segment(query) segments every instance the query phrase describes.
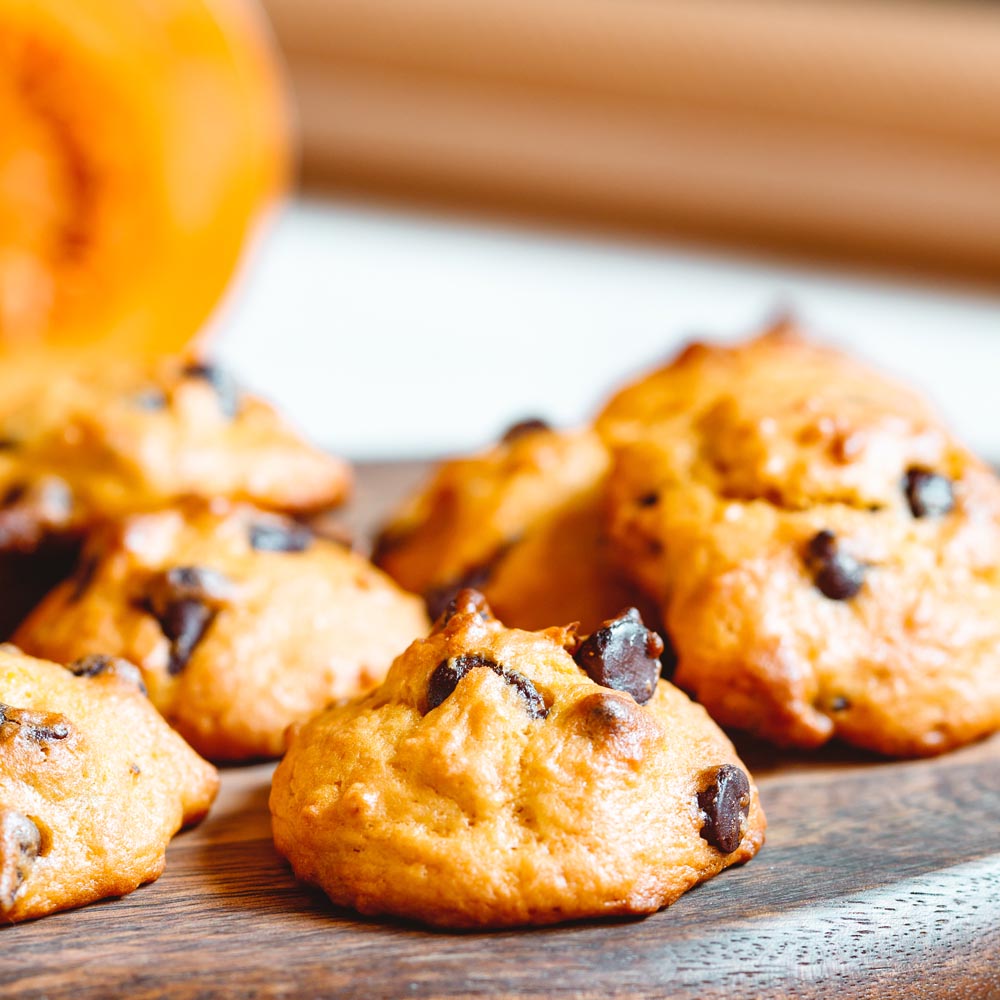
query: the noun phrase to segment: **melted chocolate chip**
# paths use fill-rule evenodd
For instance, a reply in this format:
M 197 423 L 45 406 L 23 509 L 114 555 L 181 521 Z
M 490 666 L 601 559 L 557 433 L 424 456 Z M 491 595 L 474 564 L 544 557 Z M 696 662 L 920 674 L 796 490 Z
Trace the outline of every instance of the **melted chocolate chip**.
M 659 657 L 664 652 L 664 643 L 658 634 L 646 628 L 637 609 L 631 607 L 615 619 L 605 622 L 603 626 L 583 641 L 574 654 L 574 660 L 595 682 L 603 686 L 631 694 L 637 703 L 643 704 L 652 699 L 662 667 Z
M 518 422 L 509 427 L 504 433 L 501 438 L 501 443 L 508 444 L 528 435 L 543 431 L 551 430 L 551 425 L 544 420 L 539 418 L 530 418 Z
M 100 654 L 92 654 L 81 658 L 68 665 L 67 669 L 77 677 L 96 677 L 104 675 L 115 676 L 138 688 L 144 694 L 148 693 L 139 668 L 126 659 Z
M 470 588 L 462 588 L 448 604 L 443 612 L 434 624 L 434 631 L 440 631 L 458 614 L 478 614 L 483 621 L 492 620 L 494 616 L 483 594 L 477 590 Z
M 846 600 L 856 596 L 863 586 L 865 577 L 865 566 L 851 555 L 841 550 L 835 534 L 828 530 L 822 530 L 810 539 L 807 548 L 807 560 L 813 569 L 814 583 L 823 595 L 834 600 Z
M 5 913 L 12 909 L 23 885 L 29 877 L 41 849 L 42 839 L 40 829 L 30 818 L 10 809 L 0 808 L 0 911 Z
M 915 518 L 944 516 L 954 509 L 954 492 L 951 480 L 942 475 L 914 468 L 907 471 L 904 481 L 904 490 L 911 510 Z
M 71 727 L 65 717 L 56 713 L 37 712 L 26 709 L 19 709 L 0 703 L 0 741 L 15 739 L 22 737 L 37 743 L 44 743 L 64 740 L 71 735 Z
M 479 654 L 457 656 L 443 661 L 436 667 L 430 678 L 428 688 L 428 711 L 437 708 L 452 694 L 463 677 L 471 670 L 477 668 L 488 668 L 499 676 L 508 684 L 515 688 L 524 700 L 529 717 L 537 719 L 546 718 L 548 711 L 541 696 L 530 679 L 519 673 L 506 669 L 491 659 Z
M 231 419 L 238 414 L 241 400 L 238 385 L 230 374 L 216 365 L 207 363 L 192 363 L 185 366 L 182 370 L 182 376 L 186 378 L 199 379 L 209 383 L 215 391 L 221 412 L 227 417 Z
M 251 525 L 249 529 L 249 540 L 252 548 L 258 551 L 293 553 L 305 552 L 313 542 L 313 532 L 304 525 L 289 521 L 284 523 L 272 522 L 261 522 Z
M 150 583 L 146 609 L 156 617 L 165 636 L 171 644 L 167 671 L 174 676 L 182 671 L 219 610 L 227 604 L 232 594 L 232 585 L 228 578 L 217 571 L 197 566 L 172 567 L 154 578 Z
M 215 616 L 215 612 L 204 604 L 196 600 L 186 599 L 170 603 L 158 619 L 164 634 L 171 644 L 168 665 L 168 673 L 173 676 L 179 674 L 187 665 L 197 645 L 201 640 Z
M 636 504 L 641 507 L 648 507 L 655 506 L 659 500 L 659 493 L 655 491 L 643 495 L 636 500 Z
M 740 768 L 730 764 L 724 764 L 717 768 L 710 783 L 698 796 L 698 805 L 704 816 L 700 834 L 709 844 L 726 854 L 730 854 L 738 848 L 742 839 L 742 828 L 749 811 L 751 797 L 748 778 Z

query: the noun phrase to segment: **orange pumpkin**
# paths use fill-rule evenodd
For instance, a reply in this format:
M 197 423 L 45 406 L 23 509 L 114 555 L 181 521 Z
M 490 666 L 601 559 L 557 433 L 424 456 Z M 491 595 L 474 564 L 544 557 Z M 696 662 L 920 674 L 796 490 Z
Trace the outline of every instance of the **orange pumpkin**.
M 286 108 L 269 37 L 256 10 L 242 0 L 0 0 L 0 361 L 76 354 L 96 347 L 117 353 L 159 353 L 180 350 L 202 328 L 232 275 L 249 234 L 286 180 L 288 139 Z

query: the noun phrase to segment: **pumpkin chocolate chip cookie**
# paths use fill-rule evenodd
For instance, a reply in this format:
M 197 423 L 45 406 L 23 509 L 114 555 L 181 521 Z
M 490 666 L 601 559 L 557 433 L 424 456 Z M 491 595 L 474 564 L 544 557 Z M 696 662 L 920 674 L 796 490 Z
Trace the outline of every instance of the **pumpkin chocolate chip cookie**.
M 91 653 L 125 657 L 139 665 L 154 704 L 198 751 L 215 760 L 233 760 L 279 755 L 287 725 L 307 718 L 336 699 L 361 693 L 379 682 L 394 657 L 429 625 L 419 598 L 406 594 L 364 559 L 335 542 L 316 536 L 301 523 L 251 507 L 217 502 L 132 517 L 95 533 L 85 550 L 77 574 L 49 595 L 18 630 L 17 642 L 31 652 L 65 663 Z
M 169 358 L 151 362 L 110 362 L 98 369 L 82 368 L 36 375 L 28 386 L 20 386 L 0 411 L 0 593 L 0 636 L 8 635 L 33 602 L 65 575 L 82 535 L 104 520 L 168 506 L 188 497 L 240 499 L 268 509 L 296 513 L 332 506 L 343 498 L 350 486 L 350 473 L 344 462 L 303 442 L 267 403 L 244 391 L 220 368 L 201 361 Z M 7 578 L 23 579 L 22 586 L 7 586 Z
M 196 821 L 207 812 L 217 789 L 217 773 L 170 729 L 144 696 L 139 671 L 131 664 L 106 658 L 90 658 L 67 668 L 25 656 L 12 646 L 0 646 L 0 923 L 25 920 L 111 896 L 121 896 L 158 877 L 164 868 L 166 844 L 182 825 Z
M 754 785 L 729 742 L 700 706 L 659 677 L 662 642 L 632 609 L 583 638 L 570 627 L 531 632 L 508 629 L 494 618 L 481 595 L 465 589 L 448 606 L 429 637 L 417 641 L 394 662 L 383 685 L 363 698 L 328 710 L 293 732 L 288 752 L 274 775 L 271 799 L 275 843 L 302 879 L 321 885 L 334 902 L 371 914 L 393 914 L 447 927 L 502 927 L 656 911 L 695 884 L 753 856 L 762 844 L 765 822 Z
M 447 461 L 439 466 L 428 483 L 408 501 L 382 531 L 375 543 L 374 561 L 407 589 L 424 595 L 432 618 L 437 616 L 462 586 L 482 589 L 499 616 L 513 626 L 529 629 L 542 628 L 554 621 L 579 621 L 588 629 L 624 605 L 641 600 L 620 573 L 610 553 L 602 509 L 604 480 L 609 467 L 609 455 L 593 431 L 557 432 L 538 419 L 512 426 L 498 444 L 475 456 Z
M 787 327 L 736 347 L 691 346 L 671 365 L 617 394 L 596 424 L 617 457 L 609 483 L 610 532 L 623 568 L 657 602 L 679 659 L 675 678 L 724 725 L 748 729 L 780 744 L 812 748 L 834 737 L 893 756 L 939 753 L 1000 728 L 1000 484 L 992 471 L 952 437 L 928 404 L 914 392 L 830 348 L 814 345 Z

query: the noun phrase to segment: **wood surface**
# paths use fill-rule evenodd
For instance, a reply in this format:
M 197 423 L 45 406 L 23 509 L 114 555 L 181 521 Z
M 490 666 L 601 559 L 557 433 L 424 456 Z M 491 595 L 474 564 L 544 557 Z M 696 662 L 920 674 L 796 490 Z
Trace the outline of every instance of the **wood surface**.
M 769 820 L 767 843 L 756 859 L 696 888 L 668 909 L 643 920 L 579 924 L 535 931 L 447 934 L 397 922 L 368 920 L 332 907 L 321 894 L 298 884 L 271 844 L 267 800 L 272 764 L 226 769 L 218 802 L 204 823 L 178 836 L 169 848 L 167 870 L 160 880 L 126 897 L 0 930 L 0 996 L 21 998 L 152 997 L 460 997 L 827 998 L 1000 998 L 1000 737 L 931 761 L 891 762 L 838 747 L 807 756 L 785 754 L 736 738 L 758 781 Z M 424 470 L 412 464 L 363 468 L 349 523 L 364 532 Z
M 693 238 L 798 256 L 806 255 L 979 277 L 1000 278 L 1000 9 L 994 4 L 916 0 L 871 3 L 824 0 L 476 0 L 263 0 L 287 60 L 302 129 L 304 178 L 311 184 L 349 192 L 489 210 L 499 213 Z

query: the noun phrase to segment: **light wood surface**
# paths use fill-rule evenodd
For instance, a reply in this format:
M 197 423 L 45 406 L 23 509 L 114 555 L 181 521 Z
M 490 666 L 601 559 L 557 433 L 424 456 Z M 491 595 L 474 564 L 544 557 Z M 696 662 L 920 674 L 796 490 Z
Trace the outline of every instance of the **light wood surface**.
M 123 898 L 0 931 L 0 995 L 22 998 L 157 997 L 563 997 L 736 998 L 983 998 L 1000 996 L 1000 738 L 934 760 L 893 763 L 838 748 L 808 756 L 791 756 L 740 740 L 740 748 L 757 777 L 769 819 L 768 841 L 758 858 L 693 890 L 668 909 L 646 919 L 491 934 L 445 934 L 390 921 L 369 921 L 333 908 L 321 894 L 298 884 L 271 844 L 267 803 L 271 764 L 224 770 L 220 798 L 204 824 L 177 837 L 169 849 L 167 870 L 158 882 Z M 352 524 L 365 530 L 423 470 L 414 465 L 363 468 Z
M 503 0 L 264 0 L 286 55 L 300 108 L 306 180 L 348 190 L 691 236 L 764 249 L 998 278 L 1000 274 L 1000 9 L 991 4 L 916 0 L 877 3 L 781 0 Z

